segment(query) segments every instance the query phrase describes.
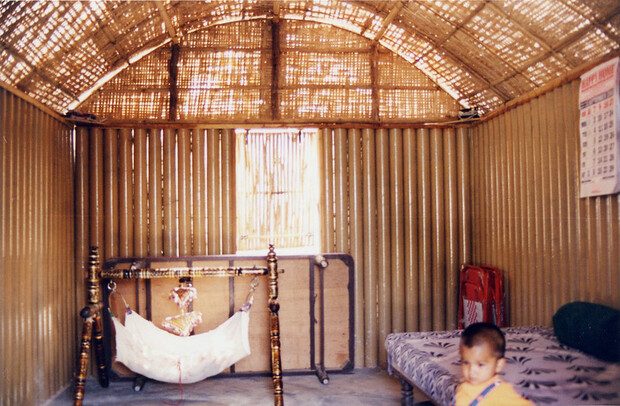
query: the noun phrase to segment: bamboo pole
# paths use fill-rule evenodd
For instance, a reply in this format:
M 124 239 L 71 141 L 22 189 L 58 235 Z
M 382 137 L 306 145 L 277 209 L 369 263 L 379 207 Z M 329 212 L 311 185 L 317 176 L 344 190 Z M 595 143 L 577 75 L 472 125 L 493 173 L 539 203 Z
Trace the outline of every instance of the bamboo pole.
M 363 235 L 363 223 L 362 158 L 361 131 L 358 129 L 348 129 L 349 183 L 350 221 L 350 251 L 355 263 L 354 290 L 355 299 L 354 310 L 355 335 L 354 340 L 355 355 L 354 366 L 359 367 L 363 367 L 365 358 L 364 343 L 364 277 L 365 271 L 363 259 L 364 246 Z
M 178 213 L 177 202 L 178 197 L 177 192 L 176 167 L 176 135 L 174 129 L 164 129 L 162 158 L 163 162 L 163 222 L 164 226 L 163 235 L 163 250 L 164 256 L 175 256 L 179 254 L 178 249 L 178 228 L 177 217 Z
M 347 183 L 347 130 L 343 128 L 337 128 L 334 132 L 334 181 L 335 211 L 334 215 L 335 219 L 335 248 L 336 252 L 349 252 L 348 231 L 348 204 Z
M 133 202 L 132 162 L 132 149 L 131 130 L 127 129 L 119 129 L 119 136 L 119 221 L 119 255 L 125 257 L 134 255 L 133 244 L 133 221 L 134 217 Z
M 391 262 L 391 307 L 392 319 L 391 317 L 392 332 L 401 332 L 405 330 L 405 284 L 404 249 L 404 233 L 403 180 L 403 137 L 401 129 L 391 129 L 389 132 L 389 175 L 390 194 L 389 198 L 390 214 L 390 221 L 389 226 L 390 230 Z
M 431 129 L 430 134 L 430 138 L 431 146 L 430 150 L 431 156 L 431 196 L 432 234 L 432 295 L 433 312 L 432 321 L 434 330 L 440 330 L 445 329 L 446 311 L 445 285 L 446 281 L 445 244 L 445 233 L 444 224 L 445 220 L 444 195 L 445 195 L 443 178 L 444 164 L 443 152 L 442 131 L 439 129 Z
M 219 147 L 220 143 L 219 138 L 219 130 L 208 130 L 207 135 L 207 163 L 208 161 L 207 174 L 208 224 L 208 250 L 210 255 L 216 255 L 221 253 L 220 213 L 220 182 L 221 176 L 219 166 L 220 158 Z
M 419 282 L 418 261 L 417 202 L 417 177 L 416 142 L 415 131 L 411 129 L 405 129 L 403 132 L 403 189 L 404 211 L 404 252 L 405 284 L 405 327 L 406 331 L 417 331 L 419 323 L 419 308 L 418 298 Z
M 363 262 L 364 266 L 364 322 L 365 334 L 364 338 L 365 362 L 365 367 L 377 367 L 377 361 L 378 346 L 377 337 L 377 246 L 376 194 L 375 145 L 374 130 L 365 128 L 362 132 L 362 183 L 363 225 L 364 252 Z
M 195 128 L 192 134 L 192 148 L 193 164 L 192 169 L 193 191 L 192 195 L 193 199 L 193 255 L 207 255 L 206 243 L 207 229 L 206 198 L 205 200 L 206 188 L 205 180 L 206 172 L 206 161 L 205 157 L 206 137 L 205 131 Z
M 390 196 L 389 187 L 389 147 L 388 130 L 380 129 L 375 132 L 376 144 L 376 200 L 378 240 L 377 245 L 378 263 L 378 337 L 379 343 L 383 343 L 391 330 L 391 277 L 390 272 L 391 268 L 390 245 L 390 205 L 389 200 Z M 380 344 L 379 359 L 380 367 L 386 367 L 387 354 Z
M 162 160 L 162 144 L 161 133 L 159 129 L 154 128 L 150 130 L 148 138 L 148 184 L 149 202 L 148 213 L 149 255 L 157 257 L 163 255 L 163 228 L 162 209 L 163 205 Z
M 177 178 L 178 176 L 178 194 L 177 198 L 178 206 L 178 235 L 179 245 L 178 250 L 180 256 L 191 255 L 192 251 L 191 242 L 191 191 L 191 171 L 190 134 L 188 129 L 179 129 L 177 137 L 178 141 L 177 147 L 178 151 Z
M 418 204 L 418 239 L 419 281 L 420 331 L 428 331 L 432 329 L 432 310 L 433 306 L 432 293 L 432 268 L 431 205 L 432 198 L 431 193 L 430 170 L 430 144 L 429 131 L 425 129 L 419 129 L 417 132 L 417 160 L 418 192 L 417 196 Z

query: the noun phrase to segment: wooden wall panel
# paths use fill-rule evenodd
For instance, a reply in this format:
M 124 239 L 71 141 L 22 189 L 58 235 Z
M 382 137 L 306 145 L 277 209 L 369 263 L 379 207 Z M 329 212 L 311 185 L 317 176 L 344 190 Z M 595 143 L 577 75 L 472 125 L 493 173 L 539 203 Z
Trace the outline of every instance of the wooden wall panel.
M 620 304 L 620 293 L 617 289 L 620 265 L 620 223 L 618 194 L 579 199 L 579 184 L 578 81 L 573 81 L 476 127 L 471 138 L 472 158 L 479 164 L 471 166 L 471 191 L 476 200 L 472 203 L 473 261 L 499 267 L 505 271 L 510 325 L 550 325 L 553 314 L 561 305 L 574 300 L 593 301 L 618 308 Z M 489 196 L 484 204 L 478 204 L 478 197 Z
M 74 271 L 74 252 L 73 149 L 70 128 L 60 121 L 6 90 L 0 88 L 0 314 L 3 326 L 0 330 L 0 371 L 0 404 L 41 404 L 67 384 L 71 377 L 76 354 L 77 330 L 76 286 L 81 285 Z M 83 205 L 77 208 L 82 212 L 87 209 Z M 77 227 L 78 232 L 84 232 L 83 227 Z

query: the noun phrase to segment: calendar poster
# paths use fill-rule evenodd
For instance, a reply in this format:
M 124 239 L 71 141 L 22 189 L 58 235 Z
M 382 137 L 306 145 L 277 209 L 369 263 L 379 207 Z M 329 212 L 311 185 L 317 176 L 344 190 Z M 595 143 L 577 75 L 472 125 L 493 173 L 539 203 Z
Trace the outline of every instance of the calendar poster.
M 620 192 L 620 102 L 619 91 L 620 79 L 618 67 L 620 56 L 608 61 L 582 75 L 581 79 L 579 97 L 580 121 L 580 197 L 597 196 Z

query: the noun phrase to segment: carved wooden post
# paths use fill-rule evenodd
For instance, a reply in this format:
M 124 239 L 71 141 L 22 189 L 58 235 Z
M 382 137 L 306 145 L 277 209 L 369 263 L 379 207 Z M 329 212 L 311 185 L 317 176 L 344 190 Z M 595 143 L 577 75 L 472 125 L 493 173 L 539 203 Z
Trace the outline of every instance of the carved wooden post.
M 284 404 L 280 349 L 280 342 L 279 319 L 278 313 L 279 309 L 278 296 L 278 288 L 277 281 L 278 277 L 277 262 L 277 258 L 274 250 L 274 246 L 270 243 L 269 250 L 267 259 L 269 272 L 269 296 L 270 324 L 271 363 L 272 369 L 272 376 L 274 387 L 274 405 L 279 406 Z
M 100 286 L 100 277 L 101 273 L 98 249 L 95 245 L 91 249 L 89 257 L 88 274 L 87 286 L 88 288 L 90 313 L 93 320 L 93 337 L 95 352 L 95 358 L 97 366 L 98 378 L 99 382 L 102 387 L 109 387 L 109 379 L 106 369 L 103 342 L 103 324 L 101 311 L 102 305 Z
M 98 375 L 101 386 L 106 387 L 109 385 L 109 381 L 105 364 L 103 344 L 103 327 L 101 315 L 102 306 L 100 292 L 100 279 L 99 256 L 97 247 L 91 247 L 89 258 L 87 286 L 88 292 L 88 304 L 80 312 L 80 316 L 84 319 L 77 366 L 77 370 L 75 378 L 74 399 L 74 405 L 82 405 L 84 397 L 85 386 L 85 382 L 88 375 L 88 361 L 91 348 L 91 340 L 94 334 L 95 354 L 96 358 Z

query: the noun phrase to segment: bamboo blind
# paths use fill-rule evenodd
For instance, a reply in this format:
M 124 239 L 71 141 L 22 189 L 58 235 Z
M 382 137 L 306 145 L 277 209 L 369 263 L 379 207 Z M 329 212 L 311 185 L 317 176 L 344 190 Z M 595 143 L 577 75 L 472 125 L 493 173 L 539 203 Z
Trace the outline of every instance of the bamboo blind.
M 476 127 L 472 137 L 470 162 L 472 206 L 473 258 L 475 262 L 496 266 L 506 271 L 508 307 L 511 325 L 550 324 L 552 315 L 561 305 L 574 300 L 592 301 L 618 308 L 620 304 L 620 295 L 618 290 L 620 261 L 620 194 L 579 199 L 579 186 L 578 79 Z
M 2 323 L 0 330 L 0 404 L 41 404 L 65 386 L 71 378 L 76 357 L 77 331 L 77 303 L 82 282 L 74 273 L 73 186 L 73 161 L 70 129 L 55 118 L 15 95 L 0 87 L 0 319 Z
M 281 253 L 286 249 L 296 248 L 295 253 L 302 251 L 319 252 L 320 244 L 319 211 L 318 200 L 319 180 L 317 138 L 316 129 L 275 129 L 264 130 L 237 130 L 236 170 L 237 188 L 235 196 L 237 211 L 236 215 L 237 221 L 237 251 L 264 251 L 264 247 L 274 244 Z

